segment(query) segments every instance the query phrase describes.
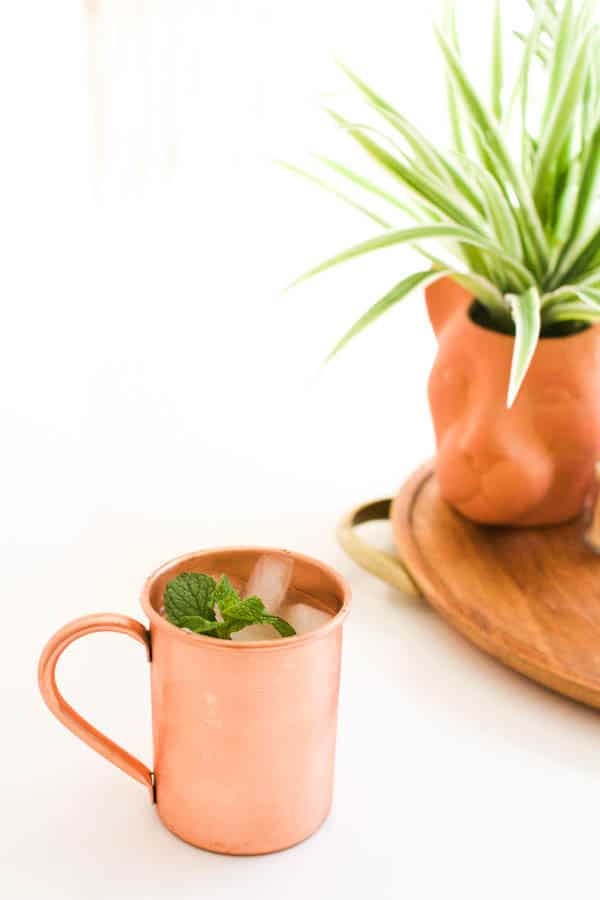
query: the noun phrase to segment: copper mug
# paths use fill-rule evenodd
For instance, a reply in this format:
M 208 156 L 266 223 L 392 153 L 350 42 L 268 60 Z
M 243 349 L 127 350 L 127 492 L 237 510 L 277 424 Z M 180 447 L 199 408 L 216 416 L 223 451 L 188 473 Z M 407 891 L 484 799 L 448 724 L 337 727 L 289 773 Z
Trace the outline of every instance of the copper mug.
M 178 628 L 159 615 L 166 583 L 181 572 L 223 573 L 246 580 L 259 556 L 270 551 L 264 548 L 245 547 L 202 551 L 177 558 L 158 569 L 144 584 L 140 603 L 150 623 L 149 629 L 134 619 L 118 614 L 91 614 L 67 624 L 52 637 L 44 649 L 39 664 L 39 684 L 44 701 L 59 720 L 85 742 L 146 787 L 164 825 L 182 839 L 199 847 L 227 854 L 262 854 L 286 848 L 311 835 L 329 815 L 332 794 L 343 623 L 350 606 L 350 590 L 343 578 L 323 563 L 295 552 L 291 590 L 329 612 L 332 616 L 316 630 L 283 639 L 246 642 L 222 640 L 191 634 Z M 55 667 L 62 652 L 74 640 L 99 630 L 126 633 L 144 645 L 150 662 L 154 755 L 153 771 L 84 720 L 63 698 L 55 682 Z

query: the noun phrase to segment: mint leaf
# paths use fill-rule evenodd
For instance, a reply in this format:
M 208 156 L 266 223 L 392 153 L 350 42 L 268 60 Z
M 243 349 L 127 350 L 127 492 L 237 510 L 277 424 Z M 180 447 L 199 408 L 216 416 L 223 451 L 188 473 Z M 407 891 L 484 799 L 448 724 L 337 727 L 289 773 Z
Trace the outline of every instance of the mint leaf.
M 214 590 L 213 597 L 213 605 L 216 605 L 223 614 L 225 609 L 232 604 L 240 601 L 239 593 L 234 588 L 226 575 L 222 575 Z
M 250 624 L 255 624 L 260 621 L 261 616 L 267 612 L 262 601 L 257 597 L 250 597 L 242 601 L 237 594 L 237 599 L 231 602 L 222 609 L 223 617 L 225 621 L 233 620 Z
M 196 633 L 200 633 L 204 634 L 209 633 L 216 633 L 219 623 L 214 620 L 209 620 L 199 616 L 189 615 L 191 616 L 182 616 L 175 624 L 179 627 L 188 629 Z
M 260 621 L 265 624 L 271 624 L 278 632 L 283 637 L 287 637 L 294 636 L 296 633 L 295 629 L 286 621 L 279 617 L 272 615 L 263 615 Z
M 279 634 L 285 638 L 296 634 L 295 629 L 288 623 L 279 617 L 269 614 L 260 598 L 252 596 L 243 600 L 239 599 L 230 601 L 223 609 L 224 626 L 223 631 L 229 635 L 253 624 L 269 624 L 276 628 Z
M 164 602 L 167 620 L 178 627 L 185 628 L 197 633 L 230 641 L 232 633 L 239 631 L 253 624 L 271 624 L 283 638 L 296 635 L 294 628 L 284 620 L 269 613 L 261 599 L 255 596 L 243 600 L 224 574 L 217 583 L 212 577 L 202 573 L 182 573 L 168 582 L 165 589 Z M 217 621 L 215 607 L 220 611 L 223 621 Z
M 182 573 L 168 583 L 165 590 L 164 601 L 165 609 L 168 621 L 180 627 L 196 629 L 190 622 L 196 620 L 195 624 L 205 630 L 202 622 L 215 622 L 216 616 L 214 609 L 214 597 L 216 582 L 212 577 L 201 573 Z
M 242 623 L 238 625 L 237 623 L 231 621 L 227 622 L 221 622 L 217 623 L 217 628 L 215 636 L 218 638 L 226 640 L 231 640 L 231 635 L 234 631 L 238 631 L 247 626 L 248 623 Z

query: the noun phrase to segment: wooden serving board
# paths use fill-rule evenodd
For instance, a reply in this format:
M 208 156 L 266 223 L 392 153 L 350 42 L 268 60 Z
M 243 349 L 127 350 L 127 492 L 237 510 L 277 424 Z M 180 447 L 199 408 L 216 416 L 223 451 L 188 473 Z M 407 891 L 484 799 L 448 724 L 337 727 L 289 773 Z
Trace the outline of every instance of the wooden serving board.
M 516 529 L 477 525 L 461 517 L 440 498 L 432 464 L 426 464 L 412 475 L 391 505 L 391 518 L 400 558 L 425 598 L 450 624 L 481 649 L 530 678 L 566 696 L 600 709 L 600 557 L 591 552 L 583 541 L 580 521 L 559 526 Z

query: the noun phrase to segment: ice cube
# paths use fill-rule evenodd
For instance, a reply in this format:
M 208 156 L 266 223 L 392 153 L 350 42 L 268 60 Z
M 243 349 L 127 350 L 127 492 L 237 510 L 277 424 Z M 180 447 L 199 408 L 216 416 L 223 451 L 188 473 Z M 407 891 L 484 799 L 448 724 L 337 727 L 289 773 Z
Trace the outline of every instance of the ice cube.
M 286 598 L 292 575 L 294 564 L 293 556 L 282 551 L 276 554 L 263 554 L 257 561 L 252 571 L 243 593 L 243 597 L 257 596 L 263 601 L 269 613 L 276 615 L 281 615 L 279 611 Z M 232 635 L 232 640 L 251 641 L 277 639 L 279 635 L 272 625 L 259 624 L 250 626 Z
M 276 615 L 279 608 L 285 600 L 291 580 L 294 564 L 291 554 L 282 552 L 275 554 L 265 554 L 259 558 L 252 571 L 244 592 L 244 598 L 251 596 L 258 596 L 263 601 L 269 612 Z
M 323 625 L 331 618 L 331 614 L 317 607 L 305 602 L 291 600 L 281 606 L 279 615 L 291 624 L 299 635 L 315 630 Z

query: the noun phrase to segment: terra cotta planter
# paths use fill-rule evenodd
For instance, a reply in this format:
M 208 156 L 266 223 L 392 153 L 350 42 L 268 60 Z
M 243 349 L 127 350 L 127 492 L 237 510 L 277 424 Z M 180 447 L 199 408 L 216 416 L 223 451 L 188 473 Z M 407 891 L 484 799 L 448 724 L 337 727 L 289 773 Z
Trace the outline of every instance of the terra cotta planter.
M 429 381 L 429 401 L 436 435 L 437 453 L 436 472 L 441 495 L 458 511 L 475 522 L 517 526 L 553 524 L 572 519 L 580 513 L 593 476 L 595 462 L 600 456 L 600 330 L 594 326 L 569 337 L 542 337 L 513 408 L 505 408 L 514 338 L 479 326 L 468 316 L 473 297 L 446 277 L 426 289 L 427 308 L 438 342 L 438 352 Z
M 231 854 L 261 854 L 289 847 L 313 833 L 329 814 L 332 795 L 342 634 L 342 625 L 350 605 L 350 589 L 344 580 L 324 563 L 296 553 L 290 591 L 300 600 L 307 598 L 329 613 L 331 617 L 317 629 L 284 639 L 243 642 L 223 640 L 187 633 L 160 616 L 166 582 L 182 572 L 224 573 L 246 581 L 265 548 L 245 547 L 205 551 L 180 557 L 161 567 L 147 579 L 142 594 L 142 606 L 150 626 L 117 614 L 94 614 L 71 622 L 51 637 L 40 658 L 39 681 L 44 701 L 62 723 L 93 748 L 149 789 L 163 824 L 186 842 L 214 851 Z M 76 639 L 99 630 L 125 633 L 145 645 L 150 663 L 154 754 L 153 771 L 90 725 L 63 699 L 55 680 L 55 667 L 64 649 Z

